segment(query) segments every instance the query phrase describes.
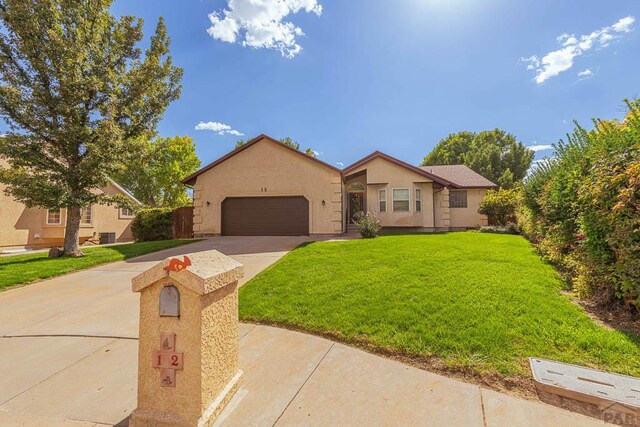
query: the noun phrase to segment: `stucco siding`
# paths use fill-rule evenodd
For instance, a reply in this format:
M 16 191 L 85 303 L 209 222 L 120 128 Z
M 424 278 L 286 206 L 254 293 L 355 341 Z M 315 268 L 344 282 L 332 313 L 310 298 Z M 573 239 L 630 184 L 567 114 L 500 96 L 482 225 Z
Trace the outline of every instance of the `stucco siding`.
M 63 244 L 66 218 L 66 210 L 61 210 L 61 223 L 57 225 L 46 225 L 46 209 L 38 208 L 28 208 L 23 204 L 16 201 L 11 197 L 4 194 L 4 186 L 0 185 L 0 249 L 23 248 L 44 248 Z M 93 205 L 92 219 L 92 225 L 81 225 L 79 234 L 81 243 L 89 241 L 99 242 L 99 233 L 106 232 L 116 232 L 116 241 L 125 242 L 133 240 L 131 229 L 131 218 L 121 218 L 119 209 L 115 206 L 99 205 Z M 99 191 L 111 194 L 121 193 L 110 184 Z
M 467 228 L 481 226 L 486 226 L 488 222 L 487 216 L 478 213 L 479 206 L 487 191 L 487 189 L 481 188 L 471 188 L 467 189 L 463 189 L 467 194 L 467 208 L 450 208 L 450 228 Z
M 309 202 L 309 234 L 338 234 L 342 232 L 342 182 L 340 173 L 321 164 L 305 158 L 289 149 L 267 139 L 264 139 L 198 175 L 194 187 L 194 234 L 198 235 L 221 234 L 221 202 L 228 197 L 300 196 L 304 196 Z
M 365 203 L 368 211 L 375 213 L 380 220 L 383 227 L 434 227 L 433 190 L 433 185 L 432 181 L 407 169 L 380 158 L 376 158 L 349 173 L 354 174 L 366 170 L 366 174 L 346 182 L 346 188 L 351 182 L 359 180 L 367 183 L 366 190 Z M 393 211 L 393 188 L 397 189 L 406 188 L 410 189 L 410 196 L 409 211 Z M 378 192 L 381 188 L 386 190 L 387 212 L 380 212 L 378 201 Z M 415 193 L 416 188 L 421 189 L 422 208 L 420 212 L 416 212 Z
M 451 224 L 450 210 L 449 205 L 449 192 L 448 188 L 441 188 L 436 190 L 433 198 L 434 202 L 435 226 L 436 230 L 448 230 Z

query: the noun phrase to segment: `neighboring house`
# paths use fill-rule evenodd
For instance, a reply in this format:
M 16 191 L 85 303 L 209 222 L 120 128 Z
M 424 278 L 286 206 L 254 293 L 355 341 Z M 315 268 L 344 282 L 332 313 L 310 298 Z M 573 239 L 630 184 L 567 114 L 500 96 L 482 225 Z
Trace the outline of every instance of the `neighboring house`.
M 426 231 L 465 229 L 487 224 L 487 217 L 478 213 L 479 204 L 487 190 L 497 186 L 464 165 L 416 167 L 377 151 L 342 170 L 293 149 L 266 135 L 260 135 L 181 181 L 194 187 L 194 236 L 227 235 L 305 235 L 338 234 L 346 232 L 355 212 L 368 211 L 375 213 L 385 228 L 399 228 Z
M 62 245 L 64 240 L 66 217 L 66 210 L 50 210 L 39 208 L 28 208 L 4 193 L 4 186 L 0 185 L 0 251 L 21 248 L 44 248 Z M 130 224 L 133 218 L 133 212 L 129 209 L 105 205 L 93 205 L 82 210 L 80 230 L 80 243 L 91 244 L 99 244 L 101 233 L 115 233 L 115 242 L 133 241 Z M 141 203 L 115 182 L 110 181 L 108 185 L 99 191 L 109 194 L 123 194 L 131 199 L 136 206 Z

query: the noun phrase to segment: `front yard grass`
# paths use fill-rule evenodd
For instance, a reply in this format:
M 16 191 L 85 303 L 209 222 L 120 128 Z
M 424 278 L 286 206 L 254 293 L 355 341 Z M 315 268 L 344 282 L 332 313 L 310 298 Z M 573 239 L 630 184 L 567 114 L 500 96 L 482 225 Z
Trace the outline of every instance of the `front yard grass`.
M 195 242 L 194 240 L 165 240 L 161 241 L 144 242 L 82 249 L 86 256 L 75 258 L 61 258 L 49 259 L 47 252 L 19 255 L 14 255 L 0 257 L 0 290 L 4 290 L 12 286 L 29 283 L 38 280 L 45 279 L 92 267 L 103 264 L 124 260 L 134 257 Z
M 525 239 L 519 236 L 465 232 L 459 233 L 412 235 L 386 235 L 375 239 L 311 243 L 296 249 L 240 289 L 240 315 L 242 320 L 278 324 L 325 335 L 373 350 L 414 360 L 447 371 L 516 379 L 530 377 L 527 357 L 541 357 L 633 375 L 640 376 L 640 340 L 637 335 L 611 330 L 597 324 L 562 291 L 564 285 L 553 268 L 538 257 Z

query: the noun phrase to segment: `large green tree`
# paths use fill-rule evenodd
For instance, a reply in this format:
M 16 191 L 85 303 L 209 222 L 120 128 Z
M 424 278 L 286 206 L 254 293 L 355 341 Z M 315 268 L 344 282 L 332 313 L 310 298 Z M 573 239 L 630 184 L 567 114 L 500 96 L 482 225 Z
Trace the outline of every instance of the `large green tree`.
M 81 255 L 78 239 L 81 207 L 96 203 L 121 203 L 121 199 L 103 194 L 96 190 L 104 186 L 120 165 L 140 153 L 141 147 L 134 142 L 144 135 L 151 135 L 169 103 L 180 96 L 182 70 L 173 65 L 169 52 L 169 40 L 164 22 L 160 19 L 144 55 L 138 45 L 143 37 L 143 20 L 128 15 L 117 19 L 108 11 L 113 0 L 0 0 L 0 110 L 10 130 L 0 141 L 0 156 L 8 162 L 9 168 L 0 170 L 0 182 L 7 185 L 6 192 L 27 206 L 67 210 L 64 253 L 69 256 Z
M 133 195 L 149 207 L 178 207 L 190 204 L 190 199 L 185 187 L 180 181 L 197 170 L 201 163 L 195 151 L 195 145 L 192 138 L 185 136 L 175 136 L 166 138 L 160 137 L 153 139 L 143 138 L 143 152 L 141 156 L 127 162 L 118 173 L 114 174 L 113 178 L 134 194 Z
M 511 188 L 525 177 L 532 163 L 534 156 L 534 152 L 526 147 L 511 134 L 499 129 L 476 133 L 467 131 L 451 134 L 439 142 L 437 146 L 423 159 L 422 166 L 440 165 L 463 164 L 489 179 L 503 188 Z

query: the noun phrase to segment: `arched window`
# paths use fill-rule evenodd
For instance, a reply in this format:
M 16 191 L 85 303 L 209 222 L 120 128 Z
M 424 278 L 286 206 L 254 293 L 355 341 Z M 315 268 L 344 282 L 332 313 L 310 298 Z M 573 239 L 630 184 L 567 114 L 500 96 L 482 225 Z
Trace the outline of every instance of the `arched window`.
M 365 190 L 365 185 L 359 182 L 355 182 L 355 183 L 350 184 L 347 189 L 348 192 L 364 192 Z

